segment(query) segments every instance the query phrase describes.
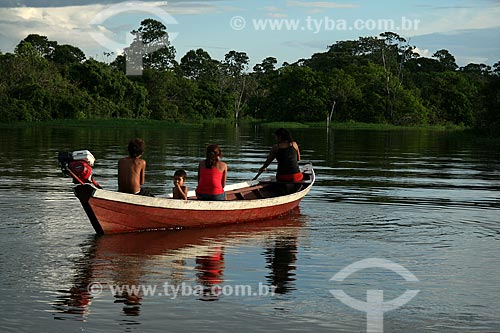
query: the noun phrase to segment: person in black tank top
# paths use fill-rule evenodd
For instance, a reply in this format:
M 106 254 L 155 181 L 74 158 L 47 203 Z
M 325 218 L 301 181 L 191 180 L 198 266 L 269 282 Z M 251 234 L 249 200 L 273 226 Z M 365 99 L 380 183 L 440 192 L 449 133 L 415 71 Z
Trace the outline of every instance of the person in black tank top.
M 298 154 L 294 147 L 291 145 L 284 148 L 278 148 L 277 152 L 275 157 L 278 163 L 277 175 L 283 175 L 299 173 L 300 171 L 298 164 Z
M 267 159 L 259 170 L 259 173 L 265 172 L 267 168 L 276 158 L 278 165 L 276 177 L 278 181 L 283 181 L 298 182 L 302 180 L 303 176 L 298 165 L 298 161 L 300 161 L 300 151 L 297 143 L 292 138 L 290 133 L 285 128 L 280 128 L 275 131 L 275 136 L 278 144 L 273 145 Z

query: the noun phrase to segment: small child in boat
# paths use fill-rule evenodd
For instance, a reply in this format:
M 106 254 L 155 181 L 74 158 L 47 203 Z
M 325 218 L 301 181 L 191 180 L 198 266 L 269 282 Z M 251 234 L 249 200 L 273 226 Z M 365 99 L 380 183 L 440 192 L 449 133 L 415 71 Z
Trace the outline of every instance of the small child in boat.
M 185 171 L 181 169 L 175 171 L 173 178 L 174 185 L 173 190 L 173 198 L 176 199 L 180 199 L 187 200 L 188 188 L 184 185 L 187 175 Z

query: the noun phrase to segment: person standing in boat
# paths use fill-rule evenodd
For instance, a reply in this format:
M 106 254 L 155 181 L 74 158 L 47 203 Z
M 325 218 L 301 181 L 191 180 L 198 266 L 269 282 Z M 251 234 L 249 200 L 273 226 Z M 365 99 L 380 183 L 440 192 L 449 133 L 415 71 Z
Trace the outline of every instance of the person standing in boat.
M 119 159 L 118 164 L 118 191 L 125 193 L 149 196 L 153 196 L 150 192 L 142 188 L 145 180 L 145 176 L 146 162 L 142 158 L 145 148 L 145 142 L 139 138 L 135 138 L 130 140 L 128 147 L 129 156 Z
M 267 168 L 276 158 L 278 165 L 276 177 L 277 181 L 292 182 L 299 182 L 303 180 L 303 175 L 300 171 L 298 163 L 300 160 L 300 150 L 298 144 L 293 140 L 289 131 L 283 128 L 279 128 L 274 132 L 277 144 L 273 145 L 268 155 L 267 159 L 259 170 L 259 174 L 267 170 Z
M 227 172 L 227 164 L 221 161 L 222 155 L 220 147 L 216 144 L 207 145 L 206 152 L 206 159 L 200 162 L 198 168 L 198 185 L 195 191 L 198 199 L 201 200 L 225 200 L 226 197 L 224 189 L 226 184 Z

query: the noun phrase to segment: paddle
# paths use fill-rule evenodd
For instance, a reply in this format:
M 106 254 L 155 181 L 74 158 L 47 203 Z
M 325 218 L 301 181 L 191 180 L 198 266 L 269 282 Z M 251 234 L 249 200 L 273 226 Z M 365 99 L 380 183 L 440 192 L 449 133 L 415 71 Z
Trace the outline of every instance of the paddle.
M 256 176 L 252 179 L 252 181 L 257 179 L 263 172 L 264 171 L 259 171 Z

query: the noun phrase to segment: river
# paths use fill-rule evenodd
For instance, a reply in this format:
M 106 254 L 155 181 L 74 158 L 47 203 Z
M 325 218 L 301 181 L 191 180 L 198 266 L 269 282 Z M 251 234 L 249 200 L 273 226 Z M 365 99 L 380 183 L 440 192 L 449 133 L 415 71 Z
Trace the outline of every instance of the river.
M 5 127 L 0 134 L 0 208 L 2 215 L 0 226 L 0 328 L 2 332 L 235 332 L 307 332 L 359 332 L 383 330 L 389 332 L 500 332 L 500 194 L 500 150 L 498 144 L 481 142 L 453 132 L 429 130 L 327 130 L 323 128 L 291 129 L 293 136 L 300 144 L 303 160 L 314 163 L 317 180 L 312 190 L 292 215 L 269 221 L 213 228 L 96 236 L 72 190 L 71 180 L 63 176 L 57 165 L 57 152 L 88 149 L 96 156 L 95 177 L 104 188 L 116 190 L 117 159 L 125 155 L 129 138 L 142 137 L 146 142 L 146 187 L 158 195 L 171 192 L 173 172 L 180 167 L 188 171 L 187 187 L 196 188 L 196 165 L 203 157 L 205 144 L 216 143 L 220 145 L 229 168 L 228 183 L 251 179 L 257 172 L 274 140 L 273 130 L 261 127 L 214 125 L 172 128 L 148 127 L 140 124 L 135 127 L 37 125 Z M 387 308 L 372 306 L 383 303 Z

